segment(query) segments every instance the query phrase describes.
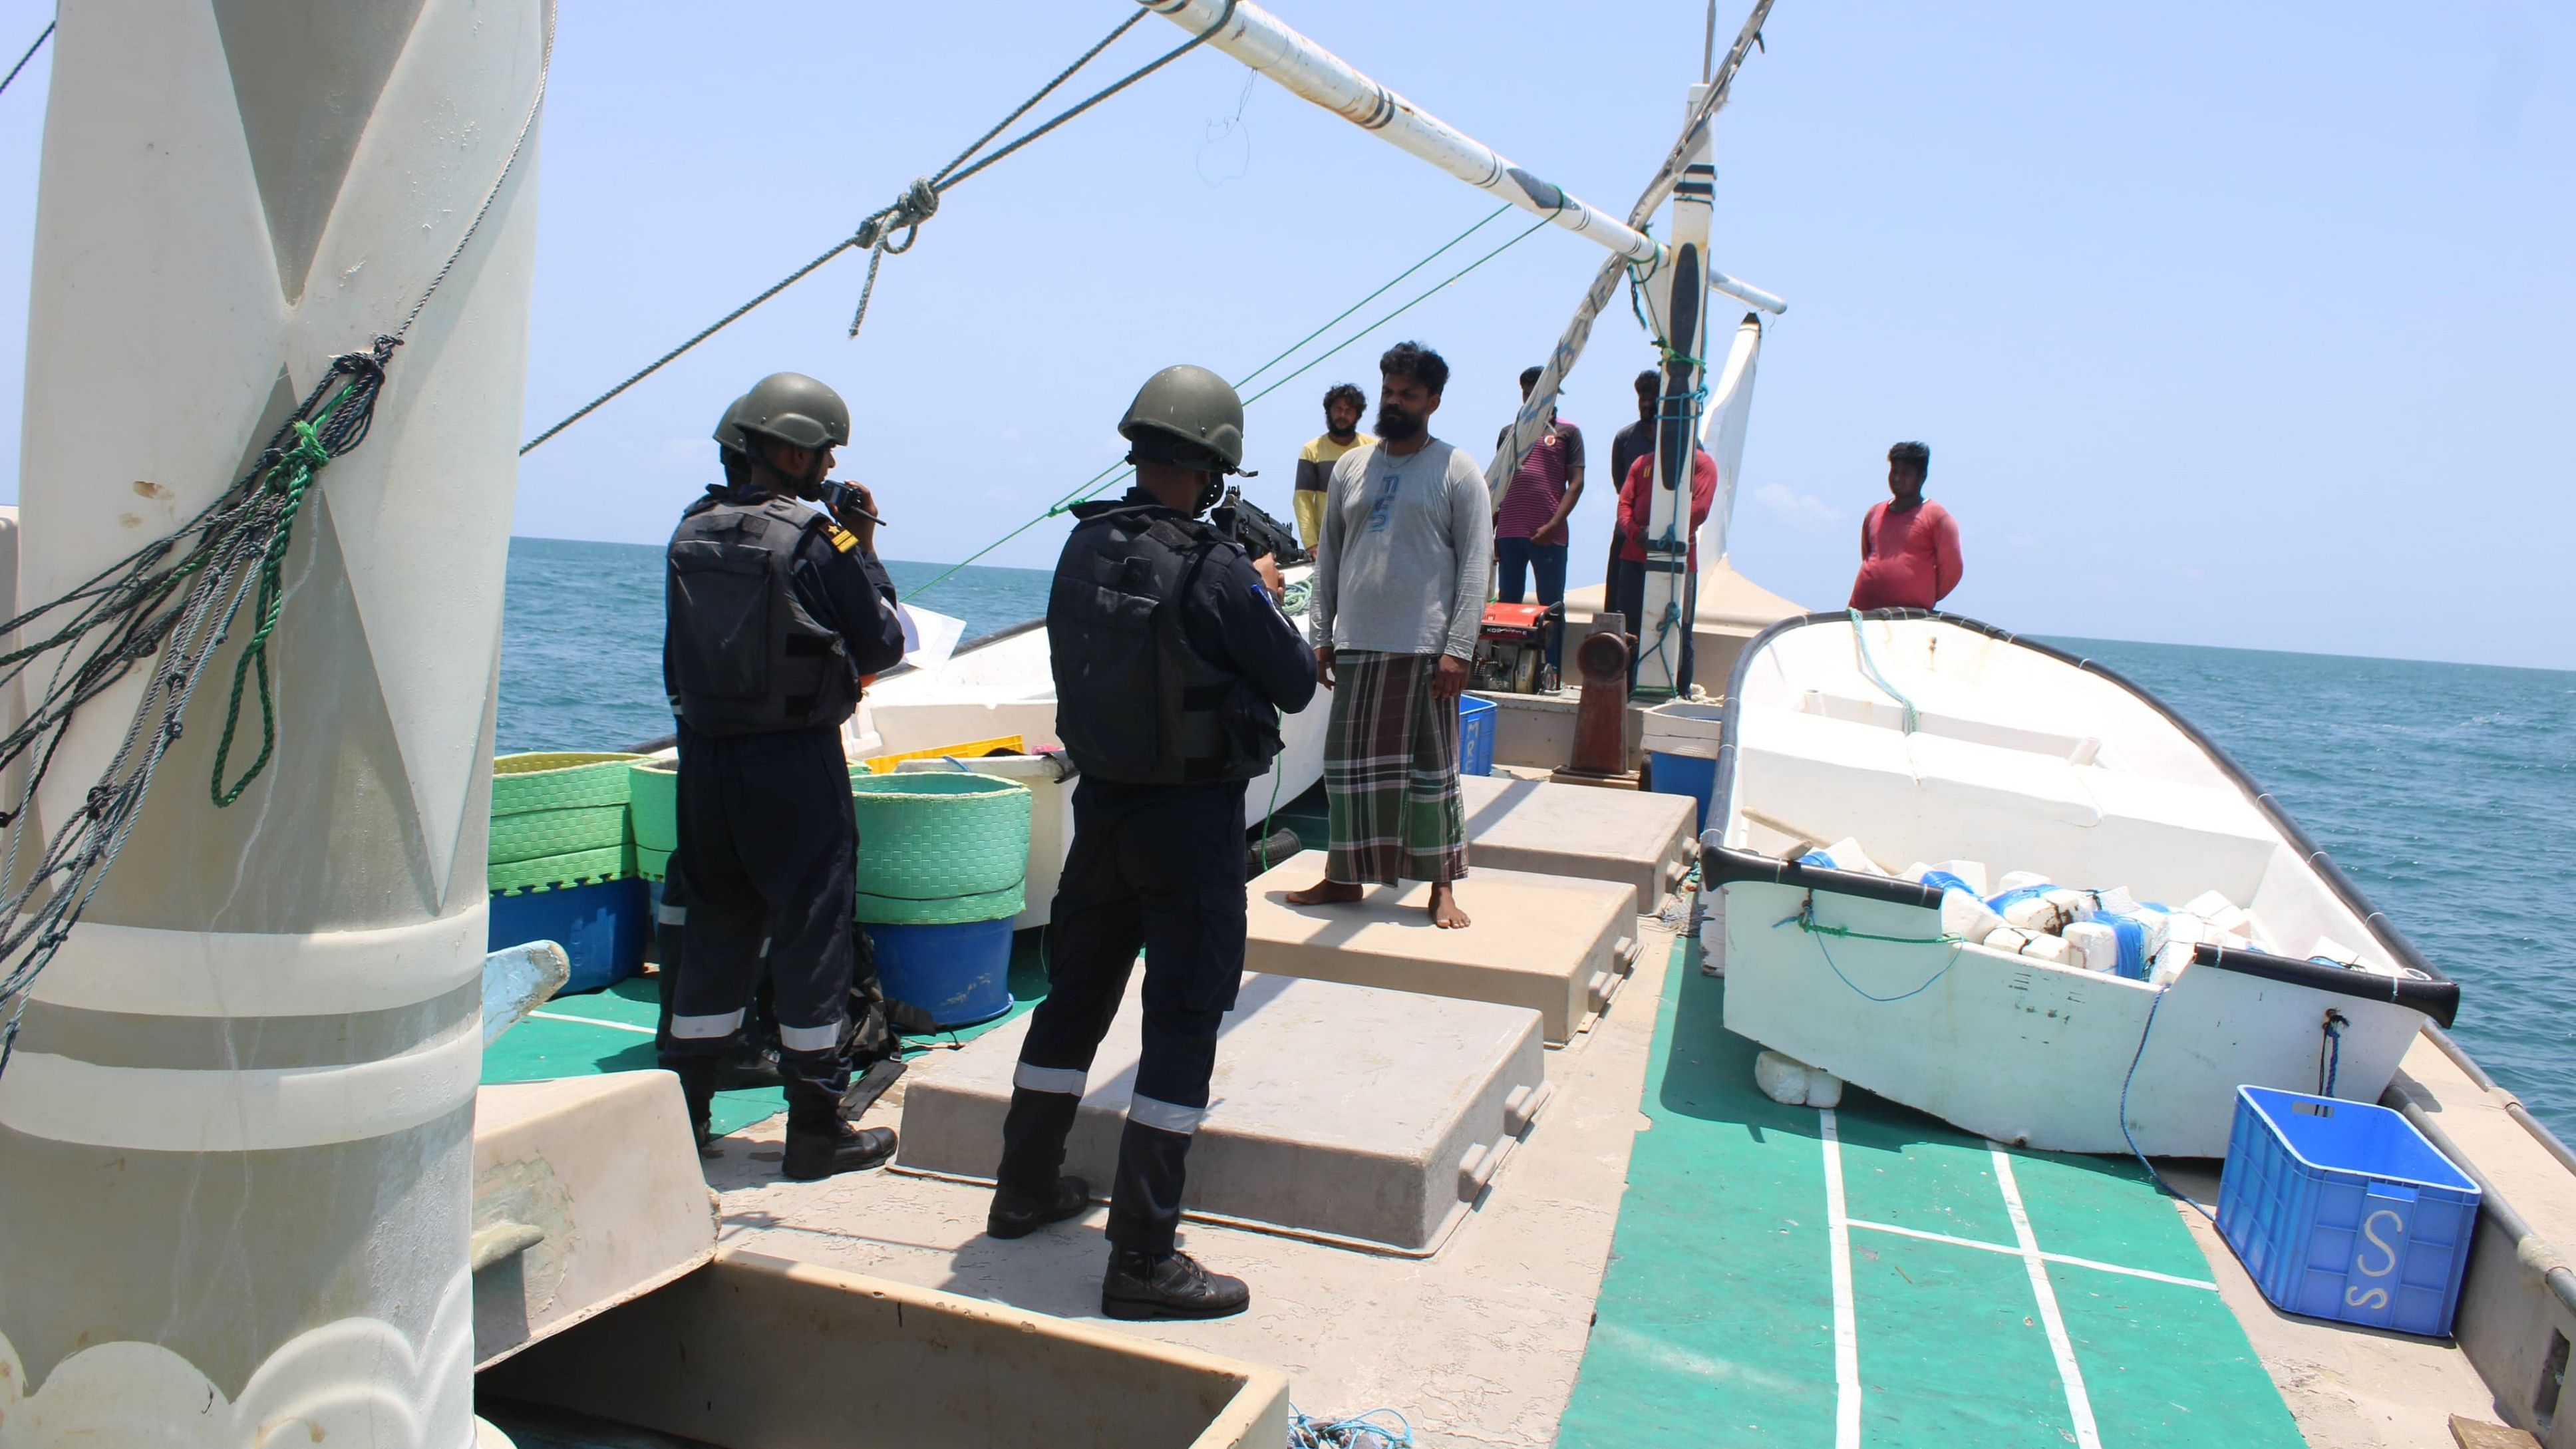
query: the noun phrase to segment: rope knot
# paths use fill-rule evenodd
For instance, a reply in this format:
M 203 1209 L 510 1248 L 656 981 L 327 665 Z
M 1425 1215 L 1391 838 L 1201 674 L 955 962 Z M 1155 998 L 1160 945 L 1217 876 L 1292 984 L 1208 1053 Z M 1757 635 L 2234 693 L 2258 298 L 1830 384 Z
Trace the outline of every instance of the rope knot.
M 910 248 L 921 223 L 934 216 L 939 207 L 940 193 L 931 181 L 925 177 L 915 179 L 889 207 L 862 222 L 853 237 L 854 244 L 864 248 L 882 247 L 888 252 L 898 254 Z M 900 244 L 891 240 L 896 232 L 904 233 Z

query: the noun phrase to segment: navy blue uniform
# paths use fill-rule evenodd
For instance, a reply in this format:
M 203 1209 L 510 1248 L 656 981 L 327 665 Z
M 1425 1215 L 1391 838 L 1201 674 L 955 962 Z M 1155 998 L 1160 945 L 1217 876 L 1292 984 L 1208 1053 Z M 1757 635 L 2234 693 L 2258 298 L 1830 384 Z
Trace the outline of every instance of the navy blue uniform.
M 669 973 L 666 1054 L 675 1058 L 712 1057 L 739 1043 L 751 998 L 765 973 L 770 983 L 792 1122 L 835 1116 L 849 1070 L 841 1045 L 859 953 L 854 916 L 857 837 L 839 719 L 762 732 L 708 734 L 679 721 L 678 844 L 665 890 L 665 921 L 677 917 L 682 950 Z M 839 641 L 853 674 L 874 674 L 899 662 L 904 648 L 894 589 L 880 562 L 836 526 L 816 526 L 799 537 L 788 570 L 795 604 Z M 760 497 L 717 487 L 709 500 L 746 504 Z M 680 696 L 666 633 L 665 677 L 676 706 Z
M 1095 1051 L 1110 1026 L 1140 949 L 1145 958 L 1142 1046 L 1113 1192 L 1108 1237 L 1115 1246 L 1159 1256 L 1173 1251 L 1190 1138 L 1206 1111 L 1220 1019 L 1234 1003 L 1245 951 L 1245 780 L 1168 784 L 1122 784 L 1086 773 L 1074 792 L 1075 834 L 1052 908 L 1049 994 L 1034 1010 L 1016 1074 L 998 1179 L 1007 1188 L 1041 1197 L 1052 1190 Z M 1317 682 L 1312 648 L 1276 606 L 1249 560 L 1231 543 L 1211 548 L 1182 596 L 1182 632 L 1191 650 L 1270 706 L 1292 714 L 1311 702 Z M 1125 503 L 1151 503 L 1142 490 L 1130 490 Z

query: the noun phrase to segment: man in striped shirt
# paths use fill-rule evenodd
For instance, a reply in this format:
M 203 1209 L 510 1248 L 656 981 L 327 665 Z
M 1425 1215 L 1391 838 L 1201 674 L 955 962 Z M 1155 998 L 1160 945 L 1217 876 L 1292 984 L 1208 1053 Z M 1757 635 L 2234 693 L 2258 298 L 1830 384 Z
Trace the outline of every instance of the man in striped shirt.
M 1293 502 L 1300 542 L 1311 556 L 1320 547 L 1327 486 L 1335 465 L 1346 452 L 1375 443 L 1376 439 L 1357 430 L 1366 407 L 1366 397 L 1356 385 L 1345 382 L 1331 387 L 1322 400 L 1328 430 L 1302 445 L 1295 474 Z

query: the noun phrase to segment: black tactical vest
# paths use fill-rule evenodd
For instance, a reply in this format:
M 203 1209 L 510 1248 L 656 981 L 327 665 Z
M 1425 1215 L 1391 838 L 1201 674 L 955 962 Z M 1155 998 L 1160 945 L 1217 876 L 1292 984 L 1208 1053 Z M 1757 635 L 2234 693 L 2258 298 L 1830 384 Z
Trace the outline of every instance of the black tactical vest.
M 1239 677 L 1208 660 L 1190 645 L 1181 622 L 1189 589 L 1212 550 L 1234 547 L 1212 528 L 1147 504 L 1077 505 L 1078 524 L 1066 545 L 1052 582 L 1046 619 L 1057 691 L 1057 733 L 1068 754 L 1084 774 L 1122 783 L 1165 784 L 1247 780 L 1262 774 L 1279 748 L 1275 710 L 1255 699 Z
M 860 692 L 841 637 L 817 621 L 797 599 L 790 570 L 805 532 L 822 525 L 825 515 L 801 502 L 775 495 L 750 504 L 703 498 L 686 512 L 669 545 L 666 593 L 666 648 L 678 716 L 690 729 L 710 736 L 767 733 L 841 723 L 853 712 Z

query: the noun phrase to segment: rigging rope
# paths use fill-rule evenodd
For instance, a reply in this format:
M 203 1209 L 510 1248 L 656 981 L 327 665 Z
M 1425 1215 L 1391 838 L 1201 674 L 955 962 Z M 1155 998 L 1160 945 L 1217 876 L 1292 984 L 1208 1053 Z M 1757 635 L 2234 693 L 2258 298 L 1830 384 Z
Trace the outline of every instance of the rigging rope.
M 1196 35 L 968 165 L 979 150 L 1092 60 L 1149 12 L 1140 7 L 933 175 L 914 180 L 897 200 L 864 218 L 851 234 L 526 442 L 519 450 L 522 457 L 848 250 L 868 250 L 870 265 L 849 335 L 855 337 L 864 321 L 883 257 L 908 251 L 917 239 L 919 225 L 937 211 L 941 195 L 1197 48 L 1232 19 L 1235 0 L 1227 0 L 1216 20 Z
M 189 702 L 246 604 L 253 608 L 255 629 L 238 660 L 208 789 L 217 809 L 232 805 L 275 757 L 276 718 L 266 647 L 281 617 L 285 593 L 283 568 L 297 514 L 322 468 L 365 442 L 391 357 L 461 259 L 516 170 L 545 99 L 554 34 L 549 24 L 535 92 L 503 164 L 459 238 L 395 330 L 378 336 L 367 351 L 340 355 L 278 428 L 249 470 L 173 533 L 137 548 L 64 593 L 0 624 L 0 637 L 16 638 L 33 626 L 51 630 L 43 639 L 0 655 L 0 693 L 26 685 L 27 718 L 0 736 L 0 772 L 21 765 L 24 776 L 1 812 L 0 889 L 0 1001 L 9 1013 L 0 1035 L 0 1071 L 7 1069 L 34 979 L 52 961 L 99 890 L 137 821 L 158 768 L 180 736 Z M 82 708 L 140 671 L 144 685 L 126 730 L 99 777 L 68 811 L 33 859 L 22 864 L 29 813 Z M 261 750 L 238 780 L 223 782 L 246 688 L 255 681 L 261 710 Z M 32 666 L 51 656 L 51 668 L 39 681 Z
M 1350 336 L 1242 400 L 1247 408 L 1434 296 L 1551 223 L 1543 218 L 1391 311 L 1364 325 Z M 1133 469 L 1115 462 L 1083 482 L 1042 511 L 910 591 L 907 597 L 916 598 L 1007 543 L 1130 476 Z M 1511 207 L 1497 209 L 1425 257 L 1244 378 L 1240 386 L 1395 285 Z
M 4 92 L 54 32 L 57 22 L 49 22 L 9 71 L 5 77 L 0 77 L 0 92 Z

